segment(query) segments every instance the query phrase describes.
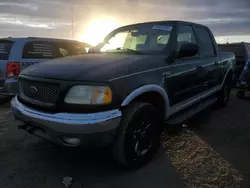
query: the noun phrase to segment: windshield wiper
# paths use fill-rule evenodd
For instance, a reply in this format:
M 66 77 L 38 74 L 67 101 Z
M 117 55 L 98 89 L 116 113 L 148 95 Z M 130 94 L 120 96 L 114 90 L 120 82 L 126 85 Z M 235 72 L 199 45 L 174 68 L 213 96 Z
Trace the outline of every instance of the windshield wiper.
M 135 53 L 139 54 L 142 53 L 136 50 L 130 49 L 131 48 L 118 47 L 120 48 L 116 48 L 116 50 L 123 50 Z

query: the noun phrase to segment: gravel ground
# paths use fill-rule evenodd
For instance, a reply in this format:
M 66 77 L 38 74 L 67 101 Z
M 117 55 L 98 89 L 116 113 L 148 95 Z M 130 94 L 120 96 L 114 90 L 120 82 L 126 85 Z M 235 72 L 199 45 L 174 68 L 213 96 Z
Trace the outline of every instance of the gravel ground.
M 141 187 L 145 188 L 160 187 L 186 187 L 190 188 L 203 187 L 250 187 L 248 183 L 250 179 L 250 163 L 248 159 L 250 158 L 250 112 L 249 108 L 250 100 L 238 100 L 235 96 L 236 91 L 233 91 L 229 106 L 224 109 L 217 110 L 210 108 L 187 122 L 188 128 L 167 130 L 162 135 L 162 141 L 161 148 L 155 158 L 150 164 L 139 170 L 135 171 L 129 171 L 122 168 L 113 161 L 107 148 L 95 150 L 76 149 L 60 147 L 51 143 L 35 137 L 17 129 L 18 122 L 14 121 L 8 104 L 4 106 L 0 107 L 0 187 L 3 188 L 24 188 L 22 187 L 38 188 L 42 187 L 49 188 L 66 187 L 62 182 L 64 177 L 68 176 L 74 178 L 70 187 L 81 188 L 113 188 Z

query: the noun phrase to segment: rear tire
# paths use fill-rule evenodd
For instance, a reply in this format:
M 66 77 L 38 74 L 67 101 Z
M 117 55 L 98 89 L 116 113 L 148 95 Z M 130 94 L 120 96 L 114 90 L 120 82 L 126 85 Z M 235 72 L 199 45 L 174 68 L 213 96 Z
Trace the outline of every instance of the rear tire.
M 217 93 L 217 106 L 221 108 L 222 108 L 228 105 L 228 102 L 230 97 L 232 86 L 232 77 L 229 75 L 226 79 L 224 84 L 222 90 Z
M 158 116 L 157 111 L 154 106 L 148 103 L 137 102 L 128 106 L 123 112 L 122 119 L 120 125 L 115 142 L 113 148 L 113 155 L 116 160 L 123 165 L 130 168 L 138 168 L 150 162 L 157 150 L 159 146 L 160 135 L 160 131 L 158 129 Z

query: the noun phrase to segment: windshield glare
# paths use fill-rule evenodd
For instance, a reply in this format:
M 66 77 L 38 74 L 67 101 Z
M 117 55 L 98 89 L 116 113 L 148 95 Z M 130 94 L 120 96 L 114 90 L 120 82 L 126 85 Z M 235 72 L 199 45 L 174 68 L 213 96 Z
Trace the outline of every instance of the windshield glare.
M 147 51 L 152 51 L 159 52 L 164 50 L 169 41 L 169 39 L 172 27 L 168 26 L 161 25 L 159 26 L 156 25 L 151 27 L 145 28 L 139 28 L 121 31 L 115 33 L 107 40 L 106 41 L 100 50 L 102 52 L 108 52 L 110 51 L 115 52 L 125 50 L 142 51 L 140 52 Z

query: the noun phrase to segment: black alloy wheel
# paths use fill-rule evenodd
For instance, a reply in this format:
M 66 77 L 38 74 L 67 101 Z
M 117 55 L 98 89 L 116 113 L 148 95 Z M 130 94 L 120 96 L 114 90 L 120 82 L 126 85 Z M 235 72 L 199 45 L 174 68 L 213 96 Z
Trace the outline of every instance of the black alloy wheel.
M 135 103 L 126 108 L 123 114 L 120 127 L 114 147 L 114 156 L 117 161 L 126 166 L 130 168 L 137 168 L 142 166 L 148 163 L 153 157 L 157 150 L 159 146 L 160 131 L 158 130 L 159 124 L 157 111 L 153 105 L 146 103 L 138 102 L 140 103 Z

